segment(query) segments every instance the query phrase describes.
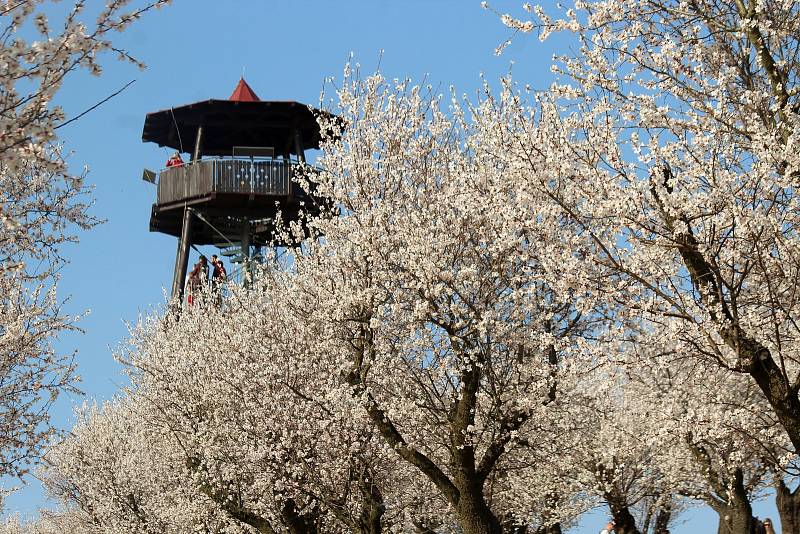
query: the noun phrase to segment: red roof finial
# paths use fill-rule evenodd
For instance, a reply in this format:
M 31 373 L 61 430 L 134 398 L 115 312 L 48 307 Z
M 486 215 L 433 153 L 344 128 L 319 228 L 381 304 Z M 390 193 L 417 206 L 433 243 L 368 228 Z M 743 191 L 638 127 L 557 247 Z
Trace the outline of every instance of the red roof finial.
M 234 101 L 257 102 L 261 100 L 259 98 L 252 89 L 242 77 L 228 100 Z

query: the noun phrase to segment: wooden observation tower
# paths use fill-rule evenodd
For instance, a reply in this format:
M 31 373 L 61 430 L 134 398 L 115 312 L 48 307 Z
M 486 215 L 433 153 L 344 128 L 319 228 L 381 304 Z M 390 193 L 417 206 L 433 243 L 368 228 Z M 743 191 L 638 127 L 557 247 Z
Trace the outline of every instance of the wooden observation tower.
M 317 115 L 323 112 L 294 101 L 261 101 L 242 78 L 228 100 L 212 99 L 150 113 L 145 118 L 142 140 L 191 154 L 191 159 L 180 166 L 167 167 L 157 174 L 157 199 L 151 210 L 150 230 L 179 237 L 172 287 L 172 296 L 182 298 L 191 245 L 213 245 L 241 255 L 239 259 L 246 267 L 254 248 L 276 243 L 275 221 L 278 211 L 284 224 L 298 219 L 301 207 L 307 211 L 317 205 L 294 179 L 301 164 L 305 163 L 305 150 L 319 148 L 320 136 Z M 156 174 L 145 170 L 145 180 L 156 182 Z

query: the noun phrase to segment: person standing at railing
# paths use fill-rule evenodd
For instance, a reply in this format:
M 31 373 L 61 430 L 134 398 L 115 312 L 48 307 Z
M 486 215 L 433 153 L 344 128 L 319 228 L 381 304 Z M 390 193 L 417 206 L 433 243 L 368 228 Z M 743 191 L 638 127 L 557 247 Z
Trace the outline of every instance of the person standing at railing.
M 171 157 L 167 160 L 166 165 L 167 168 L 174 167 L 181 167 L 185 164 L 181 157 L 179 152 L 176 151 Z
M 192 270 L 188 276 L 188 288 L 187 303 L 192 306 L 202 291 L 203 287 L 208 283 L 208 275 L 209 273 L 207 257 L 201 255 L 198 262 L 194 265 Z
M 227 273 L 223 263 L 215 253 L 211 258 L 211 263 L 213 267 L 211 278 L 211 285 L 216 305 L 219 307 L 221 305 L 222 295 L 222 287 L 227 277 Z

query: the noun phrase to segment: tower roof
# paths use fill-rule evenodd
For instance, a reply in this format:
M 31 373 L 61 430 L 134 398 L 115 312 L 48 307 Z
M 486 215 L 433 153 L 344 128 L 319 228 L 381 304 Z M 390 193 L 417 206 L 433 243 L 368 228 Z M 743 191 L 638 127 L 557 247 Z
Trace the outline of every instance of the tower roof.
M 142 137 L 143 142 L 152 142 L 184 152 L 190 152 L 195 144 L 198 126 L 203 126 L 202 153 L 206 155 L 230 155 L 233 146 L 273 146 L 279 154 L 286 150 L 291 153 L 296 153 L 295 146 L 290 140 L 295 130 L 300 130 L 303 150 L 319 148 L 320 128 L 317 122 L 317 115 L 329 116 L 328 113 L 294 101 L 255 101 L 207 100 L 146 114 Z
M 261 101 L 244 79 L 240 79 L 231 97 L 225 100 L 212 99 L 170 108 L 147 114 L 141 140 L 173 148 L 182 152 L 190 152 L 196 143 L 198 128 L 202 126 L 201 154 L 209 156 L 223 156 L 232 154 L 232 148 L 236 146 L 259 147 L 274 147 L 276 154 L 296 154 L 298 150 L 319 149 L 321 134 L 317 119 L 320 115 L 333 118 L 329 113 L 295 101 Z M 295 144 L 296 133 L 301 137 L 300 148 Z
M 255 93 L 251 87 L 247 83 L 244 78 L 240 78 L 238 83 L 228 100 L 244 102 L 256 102 L 260 101 L 259 97 Z

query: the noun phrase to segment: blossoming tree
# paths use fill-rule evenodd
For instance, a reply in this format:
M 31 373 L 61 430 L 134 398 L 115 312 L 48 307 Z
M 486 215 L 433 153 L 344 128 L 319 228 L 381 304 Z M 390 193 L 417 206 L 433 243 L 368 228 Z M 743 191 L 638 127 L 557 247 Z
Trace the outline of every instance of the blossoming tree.
M 100 74 L 99 55 L 107 50 L 133 61 L 126 52 L 113 46 L 110 35 L 126 28 L 148 10 L 166 3 L 162 0 L 127 9 L 128 0 L 114 0 L 103 7 L 92 24 L 81 22 L 86 2 L 77 2 L 59 25 L 53 26 L 44 13 L 42 0 L 23 1 L 5 0 L 0 3 L 0 186 L 0 476 L 25 474 L 28 464 L 40 454 L 42 445 L 52 433 L 48 423 L 48 409 L 59 393 L 74 387 L 73 355 L 56 353 L 51 343 L 59 332 L 74 328 L 75 318 L 64 313 L 55 289 L 59 270 L 65 261 L 60 253 L 62 244 L 75 240 L 74 229 L 92 227 L 97 222 L 88 213 L 89 201 L 82 176 L 68 172 L 57 130 L 65 122 L 64 112 L 53 102 L 69 73 L 82 69 Z
M 798 240 L 794 189 L 800 167 L 797 148 L 798 127 L 797 48 L 800 35 L 800 19 L 796 2 L 624 2 L 611 0 L 591 3 L 578 2 L 561 20 L 552 20 L 539 9 L 540 22 L 524 29 L 540 29 L 542 38 L 557 30 L 573 31 L 582 45 L 578 57 L 560 57 L 555 69 L 574 84 L 555 87 L 553 96 L 574 104 L 583 119 L 570 127 L 593 143 L 580 143 L 574 157 L 586 159 L 596 171 L 591 175 L 570 177 L 571 191 L 557 200 L 592 231 L 600 262 L 615 275 L 637 287 L 636 297 L 653 299 L 646 309 L 655 317 L 670 315 L 684 320 L 675 322 L 676 334 L 697 346 L 697 354 L 736 372 L 748 374 L 756 381 L 798 450 L 800 446 L 800 382 L 794 321 L 796 277 L 793 252 Z
M 365 422 L 356 398 L 334 386 L 339 377 L 330 365 L 330 358 L 313 351 L 303 325 L 294 321 L 282 311 L 283 292 L 258 287 L 234 290 L 235 308 L 218 315 L 200 307 L 147 321 L 134 333 L 134 341 L 124 357 L 130 367 L 134 392 L 101 410 L 89 409 L 70 437 L 48 454 L 44 477 L 51 492 L 99 532 L 184 532 L 191 527 L 229 532 L 350 532 L 373 533 L 402 530 L 430 515 L 441 525 L 448 521 L 427 482 L 412 476 Z
M 505 464 L 530 451 L 546 451 L 569 421 L 559 419 L 559 390 L 569 391 L 584 360 L 590 358 L 592 337 L 601 311 L 581 278 L 590 276 L 573 268 L 586 250 L 572 240 L 577 228 L 553 210 L 547 198 L 519 185 L 522 177 L 506 165 L 502 149 L 505 128 L 517 103 L 510 90 L 494 96 L 489 92 L 473 107 L 454 98 L 445 110 L 436 94 L 403 82 L 391 83 L 377 75 L 361 80 L 355 74 L 342 83 L 335 112 L 344 128 L 323 145 L 316 191 L 333 201 L 338 216 L 320 218 L 310 225 L 325 238 L 310 243 L 296 259 L 296 283 L 307 297 L 294 313 L 311 323 L 326 325 L 319 338 L 340 356 L 343 376 L 383 439 L 412 467 L 429 479 L 449 504 L 464 532 L 493 532 L 536 525 L 535 512 L 542 510 L 542 486 L 526 483 L 545 462 L 530 461 L 528 468 L 508 469 Z M 520 499 L 507 509 L 492 493 L 505 485 Z M 540 129 L 532 143 L 538 143 L 550 133 Z M 556 276 L 553 265 L 563 266 Z
M 560 125 L 574 148 L 573 159 L 587 164 L 580 174 L 566 167 L 557 180 L 538 182 L 569 217 L 581 224 L 594 247 L 593 259 L 616 281 L 597 288 L 619 301 L 630 316 L 653 325 L 669 321 L 670 337 L 683 340 L 687 357 L 709 361 L 733 373 L 742 373 L 756 384 L 790 439 L 796 454 L 800 447 L 800 362 L 797 339 L 798 238 L 797 181 L 800 176 L 800 104 L 798 46 L 800 39 L 800 7 L 796 2 L 704 1 L 673 2 L 604 0 L 596 2 L 579 1 L 554 19 L 543 9 L 523 6 L 536 15 L 531 22 L 505 16 L 502 20 L 516 31 L 537 32 L 543 40 L 556 30 L 572 34 L 578 42 L 577 54 L 558 56 L 553 68 L 560 78 L 548 96 L 561 107 Z M 521 140 L 509 148 L 509 157 L 522 167 L 532 147 Z M 782 505 L 797 510 L 800 493 L 787 490 Z

